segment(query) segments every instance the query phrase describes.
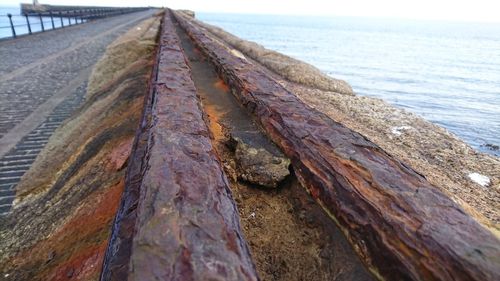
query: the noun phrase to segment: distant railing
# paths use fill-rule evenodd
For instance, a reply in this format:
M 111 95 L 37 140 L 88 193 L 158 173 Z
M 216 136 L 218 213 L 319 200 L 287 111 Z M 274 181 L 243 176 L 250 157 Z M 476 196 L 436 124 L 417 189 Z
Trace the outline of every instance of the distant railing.
M 43 32 L 48 30 L 52 30 L 78 24 L 84 23 L 88 21 L 107 17 L 142 11 L 149 9 L 150 8 L 109 8 L 91 9 L 61 10 L 38 12 L 32 12 L 19 15 L 8 14 L 4 15 L 0 15 L 0 17 L 8 17 L 8 22 L 0 27 L 0 29 L 11 29 L 12 38 L 16 38 L 20 33 L 25 34 L 32 34 L 38 32 Z

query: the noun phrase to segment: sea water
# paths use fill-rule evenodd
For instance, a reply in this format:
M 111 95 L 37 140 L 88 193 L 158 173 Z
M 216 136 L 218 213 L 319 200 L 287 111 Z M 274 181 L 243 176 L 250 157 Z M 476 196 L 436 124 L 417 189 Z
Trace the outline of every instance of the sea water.
M 27 34 L 29 33 L 26 17 L 21 15 L 21 11 L 19 6 L 0 6 L 0 39 L 11 38 L 13 35 L 9 19 L 7 15 L 10 14 L 12 15 L 12 21 L 15 27 L 15 31 L 17 36 Z M 29 16 L 28 19 L 32 33 L 42 31 L 42 25 L 39 16 Z M 57 14 L 54 14 L 53 20 L 54 24 L 54 28 L 58 28 L 62 26 L 63 23 L 64 27 L 69 25 L 69 18 L 63 18 L 63 22 L 61 23 L 61 18 L 57 17 Z M 45 30 L 52 30 L 52 19 L 49 17 L 42 17 L 42 20 Z M 76 19 L 72 18 L 70 23 L 74 24 Z M 29 0 L 24 2 L 30 2 Z
M 314 65 L 327 74 L 349 82 L 357 94 L 380 98 L 398 107 L 414 112 L 428 120 L 444 127 L 480 151 L 500 156 L 500 151 L 490 148 L 500 145 L 500 23 L 466 23 L 365 18 L 259 15 L 197 13 L 197 18 L 223 28 L 239 37 L 259 43 L 267 48 L 281 52 Z M 6 13 L 13 13 L 14 24 L 25 24 L 25 18 L 21 16 L 19 7 L 0 7 L 0 38 L 12 36 Z M 39 18 L 30 16 L 33 31 L 40 30 Z M 15 27 L 19 34 L 27 33 L 27 27 Z M 44 19 L 46 27 L 51 28 L 50 18 Z M 57 26 L 60 20 L 54 21 Z
M 480 151 L 500 156 L 500 151 L 490 148 L 500 145 L 500 23 L 468 23 L 367 18 L 256 15 L 197 13 L 197 18 L 208 23 L 221 27 L 239 37 L 256 42 L 266 47 L 312 64 L 327 74 L 348 82 L 357 94 L 380 98 L 396 106 L 415 113 L 447 129 Z

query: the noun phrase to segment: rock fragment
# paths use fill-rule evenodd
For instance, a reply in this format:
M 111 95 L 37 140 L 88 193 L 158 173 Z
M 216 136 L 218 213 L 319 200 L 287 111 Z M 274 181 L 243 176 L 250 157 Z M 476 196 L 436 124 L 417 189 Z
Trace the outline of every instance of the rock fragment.
M 243 142 L 240 138 L 232 137 L 231 141 L 235 151 L 236 171 L 238 179 L 240 179 L 264 187 L 275 188 L 290 174 L 289 170 L 290 160 L 283 156 L 275 156 L 268 151 L 262 148 L 257 148 Z
M 469 179 L 474 182 L 484 187 L 488 187 L 489 186 L 491 182 L 490 178 L 484 175 L 474 172 L 469 174 L 468 175 Z

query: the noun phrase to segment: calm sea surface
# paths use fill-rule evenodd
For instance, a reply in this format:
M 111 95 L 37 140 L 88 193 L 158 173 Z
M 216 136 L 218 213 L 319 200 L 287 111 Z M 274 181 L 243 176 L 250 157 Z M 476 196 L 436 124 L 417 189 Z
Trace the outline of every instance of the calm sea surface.
M 25 17 L 20 15 L 21 11 L 19 6 L 0 6 L 0 39 L 5 38 L 12 37 L 11 25 L 7 14 L 11 13 L 13 23 L 15 26 L 16 35 L 28 34 L 28 29 L 26 19 Z M 37 32 L 42 30 L 39 16 L 33 17 L 27 17 L 30 24 L 32 32 Z M 46 31 L 52 29 L 52 22 L 50 17 L 41 17 Z M 54 27 L 57 28 L 61 27 L 61 22 L 60 18 L 54 17 Z M 70 25 L 66 17 L 63 21 L 64 26 Z M 74 24 L 74 19 L 72 19 L 72 24 Z M 28 3 L 31 1 L 23 1 Z
M 383 19 L 331 17 L 273 16 L 197 13 L 197 18 L 222 28 L 242 38 L 259 43 L 267 48 L 281 52 L 314 65 L 331 76 L 345 80 L 351 84 L 357 94 L 380 98 L 394 105 L 416 113 L 425 118 L 448 129 L 479 150 L 500 156 L 500 152 L 488 149 L 485 144 L 500 145 L 500 24 L 435 22 Z
M 488 149 L 485 145 L 500 145 L 500 24 L 435 22 L 379 19 L 330 17 L 273 16 L 199 13 L 197 17 L 202 20 L 221 27 L 242 38 L 260 43 L 267 48 L 275 50 L 312 64 L 331 76 L 345 80 L 351 84 L 357 94 L 381 98 L 397 106 L 416 113 L 425 118 L 448 129 L 479 150 L 499 156 L 500 152 Z M 19 15 L 19 7 L 0 7 L 0 38 L 12 36 L 10 28 L 6 14 Z M 29 18 L 34 24 L 33 31 L 40 30 L 39 19 Z M 13 17 L 15 24 L 25 24 L 25 17 Z M 27 27 L 16 27 L 18 34 L 27 33 Z M 50 19 L 46 19 L 46 26 L 51 27 Z

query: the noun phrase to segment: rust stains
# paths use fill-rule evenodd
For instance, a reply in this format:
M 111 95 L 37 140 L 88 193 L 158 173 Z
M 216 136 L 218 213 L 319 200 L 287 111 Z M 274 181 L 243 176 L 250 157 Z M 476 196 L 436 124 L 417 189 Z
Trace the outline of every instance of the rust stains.
M 337 222 L 371 271 L 380 279 L 405 280 L 500 280 L 500 244 L 498 239 L 462 210 L 459 206 L 420 175 L 403 163 L 389 155 L 379 147 L 362 136 L 304 104 L 294 95 L 281 86 L 256 65 L 233 54 L 227 48 L 209 37 L 205 31 L 197 27 L 184 17 L 176 15 L 177 20 L 197 45 L 214 64 L 236 97 L 257 119 L 268 135 L 290 158 L 297 177 L 329 215 Z
M 223 133 L 223 128 L 220 123 L 219 121 L 221 117 L 221 111 L 220 111 L 214 106 L 210 105 L 206 105 L 204 108 L 206 114 L 209 120 L 208 121 L 208 126 L 210 127 L 210 131 L 212 134 L 214 138 L 214 140 L 219 141 L 225 138 L 224 131 Z
M 229 93 L 230 90 L 228 85 L 221 79 L 217 79 L 217 82 L 214 83 L 214 85 L 216 88 L 221 90 L 227 93 Z
M 45 280 L 61 281 L 68 280 L 91 280 L 97 278 L 101 268 L 107 243 L 104 242 L 99 245 L 95 245 L 85 249 L 81 249 L 76 255 L 71 257 L 66 261 L 49 273 L 48 274 Z
M 125 165 L 130 155 L 134 139 L 135 138 L 131 137 L 121 142 L 111 151 L 110 152 L 108 160 L 108 165 L 106 165 L 106 169 L 110 171 L 118 171 L 122 169 Z
M 101 280 L 248 280 L 259 280 L 246 243 L 241 232 L 237 210 L 229 189 L 228 183 L 212 146 L 209 133 L 193 81 L 171 19 L 170 12 L 167 12 L 163 21 L 159 47 L 150 93 L 141 123 L 141 131 L 132 154 L 133 163 L 127 172 L 127 186 L 108 249 Z
M 118 207 L 124 185 L 123 178 L 118 183 L 102 192 L 96 193 L 86 199 L 82 204 L 83 208 L 79 208 L 72 218 L 70 219 L 46 239 L 41 241 L 30 248 L 21 252 L 8 262 L 20 270 L 24 279 L 28 278 L 44 280 L 66 280 L 64 276 L 71 271 L 71 278 L 86 280 L 90 276 L 95 278 L 100 272 L 109 233 L 109 228 Z M 96 245 L 94 241 L 101 241 Z

